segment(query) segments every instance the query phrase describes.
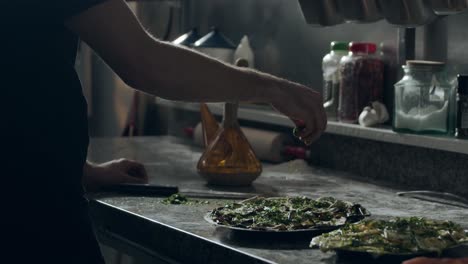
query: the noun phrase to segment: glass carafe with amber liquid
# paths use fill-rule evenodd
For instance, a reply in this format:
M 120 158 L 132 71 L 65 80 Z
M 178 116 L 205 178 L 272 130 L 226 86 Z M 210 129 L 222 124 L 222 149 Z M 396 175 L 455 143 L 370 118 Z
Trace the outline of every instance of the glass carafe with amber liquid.
M 205 147 L 209 146 L 215 137 L 219 129 L 219 125 L 215 118 L 209 109 L 209 108 L 206 103 L 201 103 L 200 105 L 200 109 L 202 125 L 203 142 Z
M 200 175 L 206 179 L 209 184 L 217 185 L 244 186 L 250 185 L 262 172 L 262 166 L 251 147 L 245 136 L 241 130 L 237 118 L 238 103 L 226 103 L 225 105 L 223 122 L 214 139 L 208 146 L 199 161 L 197 168 Z

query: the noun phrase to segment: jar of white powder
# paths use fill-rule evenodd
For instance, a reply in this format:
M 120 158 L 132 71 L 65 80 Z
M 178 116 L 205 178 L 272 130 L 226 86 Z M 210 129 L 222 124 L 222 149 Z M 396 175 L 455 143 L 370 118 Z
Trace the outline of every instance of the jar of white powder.
M 445 70 L 445 64 L 441 62 L 425 61 L 416 61 L 407 61 L 407 64 L 403 67 L 405 74 L 403 78 L 395 85 L 395 98 L 394 109 L 393 130 L 397 132 L 425 134 L 436 134 L 453 135 L 455 119 L 455 87 L 450 83 Z

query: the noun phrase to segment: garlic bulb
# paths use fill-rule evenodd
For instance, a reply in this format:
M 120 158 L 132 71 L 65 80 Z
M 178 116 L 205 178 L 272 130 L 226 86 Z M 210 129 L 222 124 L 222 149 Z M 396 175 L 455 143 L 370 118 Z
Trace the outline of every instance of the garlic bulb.
M 381 123 L 385 123 L 389 118 L 389 114 L 387 109 L 385 105 L 384 104 L 377 101 L 373 102 L 372 103 L 372 108 L 377 112 L 378 118 L 378 122 Z
M 366 127 L 375 126 L 373 125 L 379 124 L 379 117 L 375 109 L 374 109 L 370 107 L 365 107 L 361 114 L 360 115 L 358 120 L 360 125 Z

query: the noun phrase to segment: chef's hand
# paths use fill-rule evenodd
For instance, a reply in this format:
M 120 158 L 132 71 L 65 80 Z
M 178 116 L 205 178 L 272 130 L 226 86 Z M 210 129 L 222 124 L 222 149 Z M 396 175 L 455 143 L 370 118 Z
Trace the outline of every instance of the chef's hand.
M 84 167 L 83 184 L 87 191 L 95 191 L 104 186 L 122 183 L 133 183 L 144 184 L 148 182 L 148 177 L 145 169 L 143 165 L 135 161 L 124 159 L 119 159 L 100 164 L 92 164 L 87 162 Z
M 285 81 L 282 88 L 283 92 L 277 95 L 272 101 L 272 106 L 278 111 L 289 117 L 296 124 L 295 135 L 307 145 L 308 145 L 317 139 L 326 128 L 327 120 L 324 109 L 321 95 L 311 89 L 296 83 Z
M 440 259 L 421 257 L 417 257 L 419 258 L 416 258 L 403 262 L 403 264 L 468 264 L 468 258 L 459 258 L 455 259 L 447 258 Z

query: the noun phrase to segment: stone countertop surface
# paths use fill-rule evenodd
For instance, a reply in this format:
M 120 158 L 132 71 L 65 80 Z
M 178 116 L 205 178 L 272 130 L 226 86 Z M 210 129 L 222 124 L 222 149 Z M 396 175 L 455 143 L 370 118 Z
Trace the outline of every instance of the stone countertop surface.
M 183 192 L 232 191 L 281 196 L 286 195 L 304 195 L 314 198 L 325 196 L 331 196 L 361 204 L 369 210 L 374 218 L 386 218 L 398 216 L 419 216 L 456 222 L 468 229 L 468 209 L 397 196 L 396 192 L 400 190 L 359 181 L 346 173 L 313 167 L 299 160 L 276 165 L 265 165 L 263 173 L 251 187 L 235 188 L 223 188 L 207 186 L 204 181 L 196 172 L 196 164 L 201 154 L 201 150 L 173 137 L 139 137 L 135 138 L 92 138 L 88 158 L 94 162 L 102 162 L 118 158 L 128 158 L 144 163 L 150 177 L 150 184 L 175 185 Z M 94 220 L 100 226 L 129 239 L 144 246 L 178 262 L 188 262 L 187 258 L 191 258 L 190 263 L 296 263 L 362 263 L 351 259 L 341 259 L 336 257 L 335 253 L 323 253 L 316 249 L 308 249 L 306 244 L 286 243 L 274 243 L 274 239 L 255 235 L 236 234 L 216 227 L 204 220 L 204 216 L 212 209 L 223 205 L 227 200 L 196 198 L 208 202 L 189 205 L 167 205 L 161 202 L 163 198 L 130 196 L 121 194 L 101 193 L 92 196 L 91 209 Z M 468 255 L 465 248 L 455 254 Z

